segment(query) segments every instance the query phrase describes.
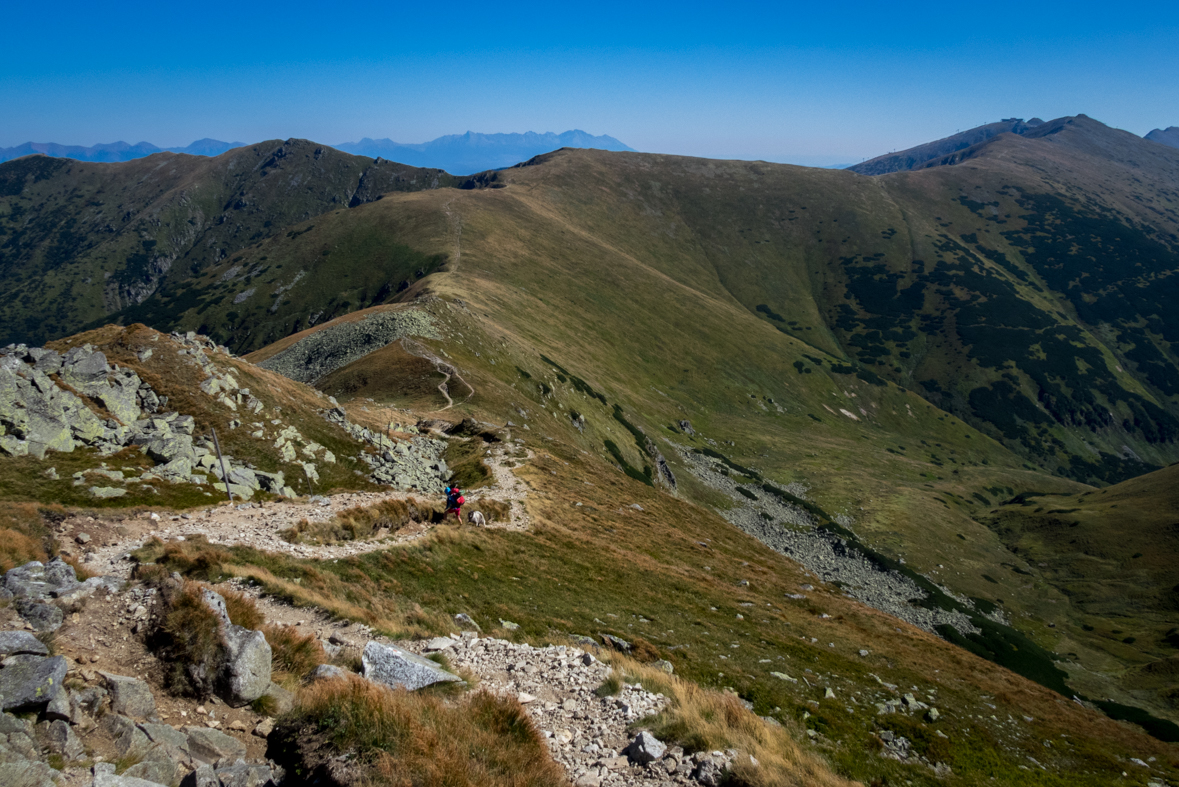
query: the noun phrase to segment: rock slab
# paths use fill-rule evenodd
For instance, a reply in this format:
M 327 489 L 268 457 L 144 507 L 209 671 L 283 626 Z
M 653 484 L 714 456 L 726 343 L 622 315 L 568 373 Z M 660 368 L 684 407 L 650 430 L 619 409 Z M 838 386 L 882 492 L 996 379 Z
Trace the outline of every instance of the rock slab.
M 371 681 L 412 691 L 439 683 L 448 682 L 461 682 L 461 678 L 443 669 L 436 663 L 427 659 L 393 645 L 385 645 L 371 640 L 366 646 L 362 658 L 364 676 Z

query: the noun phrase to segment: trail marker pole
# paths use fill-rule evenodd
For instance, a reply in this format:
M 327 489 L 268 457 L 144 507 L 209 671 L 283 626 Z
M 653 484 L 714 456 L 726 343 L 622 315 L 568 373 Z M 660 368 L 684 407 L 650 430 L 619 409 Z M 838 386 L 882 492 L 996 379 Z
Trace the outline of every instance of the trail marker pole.
M 213 440 L 222 472 L 228 500 L 232 505 L 233 498 L 230 489 L 230 484 L 225 463 L 219 444 L 215 428 L 211 428 Z

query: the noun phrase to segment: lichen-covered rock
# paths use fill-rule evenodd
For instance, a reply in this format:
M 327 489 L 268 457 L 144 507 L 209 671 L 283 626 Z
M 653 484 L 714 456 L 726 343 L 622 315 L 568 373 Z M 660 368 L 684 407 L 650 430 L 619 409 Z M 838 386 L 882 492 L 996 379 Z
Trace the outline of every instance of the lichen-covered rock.
M 62 656 L 46 657 L 31 655 L 17 655 L 8 657 L 0 669 L 0 702 L 4 711 L 15 711 L 32 710 L 45 706 L 63 683 L 67 669 L 66 661 Z

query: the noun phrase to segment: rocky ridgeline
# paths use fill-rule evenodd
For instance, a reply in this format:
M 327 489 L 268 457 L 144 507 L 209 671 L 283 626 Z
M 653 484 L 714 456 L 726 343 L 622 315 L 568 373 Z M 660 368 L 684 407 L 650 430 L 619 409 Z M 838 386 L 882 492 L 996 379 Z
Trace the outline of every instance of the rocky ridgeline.
M 418 426 L 410 424 L 390 424 L 389 430 L 414 435 L 408 440 L 395 440 L 382 433 L 349 422 L 343 409 L 336 406 L 324 412 L 324 416 L 329 422 L 339 425 L 355 439 L 373 447 L 376 452 L 360 454 L 360 458 L 372 469 L 371 477 L 375 482 L 393 486 L 401 490 L 416 490 L 428 493 L 441 493 L 451 472 L 442 456 L 447 446 L 446 441 L 420 433 Z
M 344 321 L 317 331 L 259 364 L 263 368 L 269 369 L 297 381 L 309 384 L 401 338 L 415 336 L 437 339 L 441 338 L 431 315 L 423 309 L 415 309 L 376 312 L 360 320 Z
M 922 608 L 916 604 L 927 596 L 910 578 L 896 572 L 882 569 L 840 537 L 815 529 L 815 520 L 808 512 L 783 501 L 759 487 L 739 484 L 723 469 L 718 460 L 694 452 L 685 446 L 676 446 L 681 457 L 696 477 L 712 488 L 724 493 L 734 502 L 733 506 L 719 512 L 731 523 L 776 551 L 793 559 L 826 582 L 837 582 L 849 596 L 932 633 L 941 625 L 950 625 L 965 635 L 980 632 L 968 616 L 958 611 Z M 788 487 L 789 492 L 800 498 L 805 490 Z M 968 607 L 973 605 L 968 599 L 955 597 Z

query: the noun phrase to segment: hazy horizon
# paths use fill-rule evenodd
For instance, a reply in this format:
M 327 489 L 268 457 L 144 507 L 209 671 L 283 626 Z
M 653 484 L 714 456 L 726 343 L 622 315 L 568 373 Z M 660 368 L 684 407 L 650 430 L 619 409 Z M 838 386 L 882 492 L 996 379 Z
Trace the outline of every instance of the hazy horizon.
M 117 14 L 94 15 L 92 7 L 66 1 L 46 26 L 41 8 L 22 6 L 6 11 L 9 30 L 25 30 L 0 52 L 5 79 L 0 86 L 0 148 L 32 141 L 89 146 L 104 140 L 180 147 L 202 138 L 252 141 L 299 136 L 332 145 L 365 137 L 415 144 L 469 129 L 492 133 L 579 129 L 612 136 L 638 151 L 826 165 L 848 164 L 1009 116 L 1050 118 L 1081 113 L 1139 135 L 1179 123 L 1179 83 L 1159 78 L 1179 67 L 1179 13 L 1167 8 L 1106 10 L 1072 5 L 998 3 L 979 9 L 918 2 L 884 9 L 864 2 L 824 8 L 742 5 L 719 9 L 696 5 L 601 6 L 589 11 L 530 4 L 503 8 L 461 3 L 440 11 L 352 3 L 332 10 L 295 2 L 277 16 L 265 8 L 243 7 L 227 18 L 196 18 L 184 8 L 132 3 Z

